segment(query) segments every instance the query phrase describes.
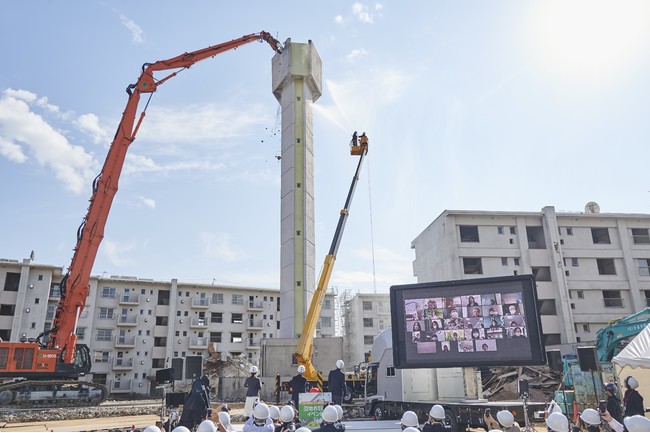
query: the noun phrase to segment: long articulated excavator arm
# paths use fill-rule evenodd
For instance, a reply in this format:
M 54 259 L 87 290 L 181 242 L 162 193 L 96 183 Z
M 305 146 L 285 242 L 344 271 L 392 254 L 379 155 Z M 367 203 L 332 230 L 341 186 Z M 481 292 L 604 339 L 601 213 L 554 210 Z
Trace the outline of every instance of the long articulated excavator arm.
M 643 331 L 650 322 L 650 306 L 630 316 L 612 321 L 606 326 L 602 328 L 597 332 L 596 339 L 596 349 L 598 358 L 600 363 L 608 362 L 620 352 L 621 346 Z
M 365 134 L 360 137 L 359 147 L 355 145 L 351 147 L 351 154 L 360 156 L 356 170 L 354 174 L 345 204 L 341 211 L 337 226 L 328 254 L 325 259 L 324 264 L 304 324 L 295 354 L 299 364 L 305 367 L 305 378 L 311 382 L 317 382 L 319 387 L 322 388 L 322 376 L 312 363 L 313 347 L 313 339 L 325 295 L 329 282 L 349 211 L 351 203 L 365 156 L 368 151 L 368 139 Z
M 275 52 L 281 53 L 282 45 L 268 33 L 263 31 L 243 36 L 227 42 L 177 56 L 169 59 L 143 65 L 141 74 L 136 83 L 127 86 L 128 101 L 103 167 L 93 184 L 93 191 L 88 211 L 77 233 L 77 241 L 70 267 L 61 284 L 61 300 L 57 308 L 52 329 L 47 332 L 50 338 L 45 345 L 48 349 L 55 349 L 62 352 L 63 363 L 68 364 L 73 362 L 77 338 L 75 331 L 78 318 L 85 305 L 85 301 L 89 291 L 89 279 L 99 246 L 103 238 L 105 226 L 114 196 L 118 188 L 118 183 L 128 147 L 134 140 L 145 114 L 144 109 L 136 122 L 137 112 L 141 94 L 155 92 L 159 86 L 176 75 L 179 71 L 174 72 L 161 79 L 154 78 L 154 73 L 174 69 L 186 69 L 203 60 L 254 41 L 267 42 Z

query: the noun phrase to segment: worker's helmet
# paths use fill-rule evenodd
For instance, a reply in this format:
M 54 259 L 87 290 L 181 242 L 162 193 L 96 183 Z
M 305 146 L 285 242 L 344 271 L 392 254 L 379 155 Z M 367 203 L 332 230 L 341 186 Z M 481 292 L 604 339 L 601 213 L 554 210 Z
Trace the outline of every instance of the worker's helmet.
M 176 427 L 171 431 L 174 432 L 181 432 L 186 433 L 184 432 L 189 432 L 192 430 L 189 430 L 186 426 L 180 425 Z
M 580 416 L 581 419 L 586 423 L 593 426 L 598 425 L 600 425 L 601 421 L 600 416 L 596 410 L 594 409 L 588 408 L 584 410 Z
M 616 385 L 616 384 L 610 382 L 605 385 L 605 390 L 611 393 L 612 394 L 617 395 L 618 393 L 618 389 Z
M 562 413 L 554 412 L 549 415 L 546 420 L 547 427 L 556 432 L 567 432 L 569 428 L 568 420 L 566 416 Z
M 258 367 L 253 365 L 252 367 L 251 365 L 249 372 L 252 374 L 257 374 L 258 372 Z
M 625 385 L 629 387 L 631 389 L 636 389 L 639 385 L 638 381 L 632 376 L 628 376 L 625 380 Z
M 293 406 L 289 405 L 284 405 L 280 410 L 280 420 L 283 422 L 287 423 L 293 421 L 295 417 L 295 414 Z
M 559 405 L 553 400 L 552 400 L 548 408 L 548 413 L 561 413 L 562 411 Z
M 280 417 L 280 411 L 278 407 L 274 405 L 270 405 L 272 406 L 269 406 L 270 418 L 275 421 L 276 419 L 277 421 Z
M 299 374 L 301 374 L 305 373 L 306 369 L 304 366 L 305 365 L 300 365 L 297 370 Z
M 498 422 L 503 426 L 507 428 L 511 427 L 514 423 L 514 417 L 512 413 L 510 411 L 506 410 L 502 410 L 498 412 L 497 413 L 496 417 Z
M 270 411 L 268 406 L 264 403 L 259 402 L 253 409 L 253 414 L 254 418 L 261 420 L 264 420 L 270 417 Z
M 419 425 L 419 421 L 416 413 L 412 411 L 405 411 L 401 419 L 401 424 L 406 427 L 418 427 Z
M 335 404 L 334 407 L 336 408 L 337 412 L 337 421 L 342 419 L 344 414 L 343 410 L 341 406 L 337 404 Z
M 216 426 L 213 421 L 209 420 L 205 419 L 207 420 L 202 421 L 197 428 L 196 432 L 216 432 L 217 430 Z
M 429 416 L 437 420 L 441 420 L 445 419 L 445 413 L 444 408 L 440 405 L 435 404 L 437 405 L 433 405 L 431 409 L 430 408 Z
M 334 423 L 338 420 L 338 415 L 337 411 L 335 407 L 331 405 L 327 405 L 323 410 L 321 415 L 324 422 L 330 423 Z
M 309 428 L 305 427 L 300 427 L 296 429 L 295 432 L 311 432 L 311 430 Z
M 158 426 L 152 425 L 151 425 L 147 427 L 142 431 L 145 432 L 161 432 L 161 430 Z
M 635 416 L 625 417 L 624 420 L 624 424 L 629 432 L 646 432 L 650 431 L 650 420 L 642 415 L 633 415 Z
M 418 428 L 414 427 L 407 427 L 405 428 L 404 428 L 403 432 L 420 432 L 420 430 Z
M 231 418 L 229 413 L 225 411 L 220 411 L 218 415 L 219 419 L 219 422 L 225 427 L 229 426 L 231 422 Z
M 339 369 L 343 369 L 345 365 L 344 361 L 342 360 L 337 360 L 336 363 L 336 367 Z

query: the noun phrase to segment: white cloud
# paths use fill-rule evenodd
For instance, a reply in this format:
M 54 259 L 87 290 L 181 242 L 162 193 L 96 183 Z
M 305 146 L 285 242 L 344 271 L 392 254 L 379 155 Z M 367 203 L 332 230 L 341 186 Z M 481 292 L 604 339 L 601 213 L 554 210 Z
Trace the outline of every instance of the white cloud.
M 230 234 L 226 233 L 216 233 L 202 232 L 200 234 L 200 238 L 203 248 L 204 253 L 208 256 L 216 259 L 228 261 L 233 261 L 238 259 L 241 256 L 231 244 Z
M 73 122 L 78 129 L 89 134 L 94 142 L 99 144 L 104 143 L 108 144 L 111 136 L 107 129 L 100 126 L 98 117 L 95 114 L 89 113 L 80 116 Z
M 141 196 L 138 198 L 140 199 L 142 204 L 146 207 L 153 209 L 156 207 L 156 203 L 154 199 L 148 198 Z
M 357 2 L 353 4 L 352 9 L 354 14 L 360 22 L 369 24 L 373 23 L 374 19 L 372 15 L 368 11 L 368 7 L 362 3 Z
M 343 22 L 343 17 L 340 15 L 338 15 L 334 17 L 334 22 L 337 24 L 342 24 Z
M 134 21 L 129 19 L 124 15 L 120 15 L 120 19 L 122 24 L 131 32 L 132 36 L 132 41 L 136 43 L 144 43 L 143 33 L 142 29 Z
M 145 173 L 168 173 L 176 171 L 202 170 L 209 171 L 222 170 L 226 165 L 222 163 L 215 163 L 203 160 L 195 161 L 184 161 L 168 164 L 160 164 L 148 157 L 131 153 L 127 154 L 123 172 L 127 175 Z
M 0 101 L 0 140 L 2 144 L 2 155 L 15 162 L 24 162 L 32 156 L 41 166 L 49 167 L 66 188 L 76 193 L 82 192 L 90 183 L 95 176 L 99 165 L 82 147 L 71 144 L 63 134 L 48 123 L 42 116 L 31 109 L 30 102 L 39 107 L 38 100 L 33 93 L 27 91 L 7 89 Z
M 116 266 L 126 266 L 135 264 L 134 260 L 128 257 L 128 253 L 133 251 L 137 248 L 137 243 L 133 241 L 124 243 L 121 243 L 107 239 L 104 239 L 101 250 L 111 263 Z
M 358 59 L 367 55 L 367 52 L 363 49 L 355 49 L 346 55 L 346 59 L 350 62 L 354 62 Z

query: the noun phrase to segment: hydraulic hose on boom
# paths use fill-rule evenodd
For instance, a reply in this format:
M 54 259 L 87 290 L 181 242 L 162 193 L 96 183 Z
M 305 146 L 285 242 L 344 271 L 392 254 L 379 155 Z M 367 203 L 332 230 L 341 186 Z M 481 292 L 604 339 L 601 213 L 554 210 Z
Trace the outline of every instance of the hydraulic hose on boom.
M 322 389 L 323 378 L 321 373 L 316 369 L 312 362 L 313 348 L 313 337 L 321 311 L 322 305 L 333 268 L 334 263 L 349 212 L 351 203 L 359 177 L 360 170 L 368 150 L 368 137 L 363 133 L 359 138 L 358 144 L 353 138 L 351 149 L 351 155 L 358 155 L 359 159 L 344 206 L 340 212 L 340 216 L 332 242 L 324 263 L 304 324 L 295 354 L 299 365 L 305 365 L 305 378 L 311 382 L 317 382 L 319 388 Z

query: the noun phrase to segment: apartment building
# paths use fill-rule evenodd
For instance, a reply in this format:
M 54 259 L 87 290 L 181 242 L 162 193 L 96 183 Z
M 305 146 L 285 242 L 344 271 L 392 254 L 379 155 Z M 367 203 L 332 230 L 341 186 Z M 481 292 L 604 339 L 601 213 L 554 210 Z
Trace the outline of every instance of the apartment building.
M 365 361 L 370 354 L 375 336 L 384 329 L 391 326 L 389 293 L 358 293 L 351 297 L 341 302 L 343 321 L 344 353 L 346 365 L 351 366 Z
M 499 212 L 446 210 L 411 242 L 416 257 L 413 263 L 414 274 L 420 282 L 496 276 L 534 274 L 536 278 L 544 341 L 546 345 L 553 345 L 593 341 L 598 329 L 614 319 L 629 315 L 650 305 L 650 215 L 642 214 L 600 213 L 596 203 L 589 203 L 583 212 L 556 212 L 553 206 L 544 207 L 540 212 Z
M 245 356 L 252 364 L 259 364 L 261 340 L 278 336 L 280 303 L 279 289 L 182 283 L 174 279 L 167 281 L 115 276 L 108 278 L 93 276 L 90 281 L 90 291 L 77 328 L 78 342 L 89 346 L 93 360 L 90 380 L 107 385 L 112 394 L 127 393 L 150 394 L 155 386 L 155 372 L 160 369 L 174 366 L 176 379 L 191 379 L 199 373 L 204 360 L 214 352 L 224 360 L 229 356 Z M 17 260 L 0 259 L 0 337 L 6 341 L 18 341 L 22 338 L 32 338 L 51 328 L 57 304 L 60 299 L 60 284 L 64 270 L 55 266 L 36 264 L 31 259 Z M 331 336 L 335 335 L 335 293 L 327 292 L 317 336 Z

